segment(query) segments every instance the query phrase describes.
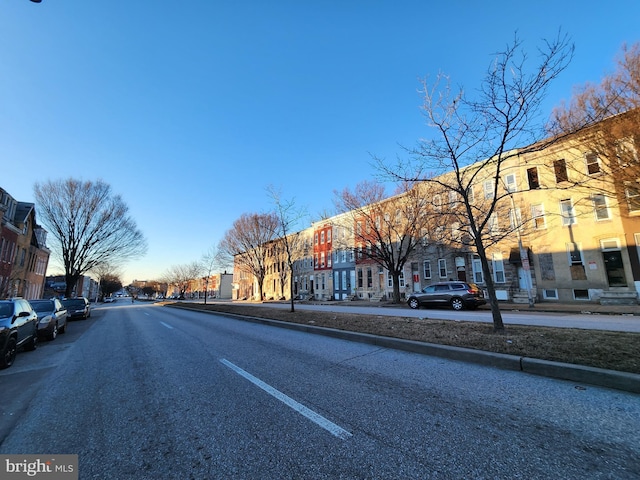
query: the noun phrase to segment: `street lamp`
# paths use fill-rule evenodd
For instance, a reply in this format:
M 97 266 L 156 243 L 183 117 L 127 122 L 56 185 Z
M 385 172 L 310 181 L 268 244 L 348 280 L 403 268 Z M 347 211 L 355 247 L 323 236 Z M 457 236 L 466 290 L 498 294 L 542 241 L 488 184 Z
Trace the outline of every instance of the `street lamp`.
M 31 2 L 36 3 L 41 3 L 42 0 L 30 0 Z

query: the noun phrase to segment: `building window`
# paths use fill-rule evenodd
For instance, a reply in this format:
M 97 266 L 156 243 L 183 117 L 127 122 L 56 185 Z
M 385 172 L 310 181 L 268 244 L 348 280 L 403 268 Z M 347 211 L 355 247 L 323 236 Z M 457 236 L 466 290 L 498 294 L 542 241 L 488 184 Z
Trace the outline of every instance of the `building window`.
M 554 161 L 554 171 L 557 183 L 565 182 L 568 181 L 568 176 L 565 159 L 562 159 Z
M 544 209 L 544 204 L 535 204 L 537 205 L 532 205 L 531 210 L 533 225 L 534 229 L 542 229 L 546 228 L 545 214 Z
M 631 213 L 640 211 L 640 189 L 637 184 L 627 184 L 625 190 L 625 194 L 630 214 Z
M 468 201 L 469 203 L 473 203 L 475 199 L 474 189 L 472 185 L 469 185 L 467 192 L 468 197 Z
M 575 289 L 573 290 L 574 294 L 574 299 L 577 300 L 590 300 L 589 291 L 586 289 Z
M 421 239 L 421 243 L 423 247 L 426 247 L 428 244 L 428 230 L 425 228 L 421 228 L 421 233 L 420 231 Z
M 318 235 L 319 234 L 315 233 L 314 238 L 314 244 L 317 245 L 318 243 Z
M 447 276 L 447 272 L 446 259 L 439 259 L 438 261 L 439 277 L 442 278 L 446 278 Z
M 607 204 L 607 200 L 605 195 L 598 194 L 592 197 L 594 208 L 595 216 L 597 221 L 610 219 L 610 214 L 609 209 Z
M 516 173 L 511 173 L 513 174 L 509 174 L 504 177 L 505 185 L 507 192 L 516 192 L 517 190 L 517 186 Z
M 440 195 L 436 195 L 433 197 L 434 209 L 437 211 L 441 211 L 442 209 L 442 200 Z
M 474 255 L 472 263 L 473 278 L 475 283 L 484 283 L 484 279 L 482 269 L 482 265 L 479 256 L 475 255 Z
M 327 243 L 330 243 L 331 241 L 331 231 L 329 228 L 327 231 Z
M 501 253 L 494 253 L 492 261 L 493 267 L 494 279 L 496 283 L 505 283 L 505 279 L 504 262 Z
M 600 173 L 601 171 L 599 158 L 597 154 L 593 152 L 585 154 L 585 158 L 587 169 L 588 175 L 592 175 Z
M 325 267 L 325 254 L 326 253 L 322 252 L 320 254 L 320 267 L 323 268 Z
M 323 230 L 320 235 L 320 244 L 324 244 L 325 242 L 325 233 Z
M 332 265 L 332 256 L 330 252 L 329 252 L 327 256 L 327 265 L 330 269 Z
M 560 201 L 560 208 L 562 219 L 562 225 L 567 226 L 572 225 L 577 223 L 573 206 L 571 199 L 565 199 Z
M 529 186 L 529 189 L 536 189 L 540 188 L 540 186 L 538 174 L 537 167 L 534 167 L 527 169 L 527 178 Z
M 616 143 L 616 153 L 619 165 L 622 166 L 627 166 L 634 163 L 638 163 L 638 156 L 633 137 L 622 139 Z
M 363 273 L 362 269 L 358 269 L 357 273 L 357 277 L 358 287 L 361 288 L 363 287 Z
M 431 274 L 432 276 L 430 261 L 426 260 L 423 263 L 423 273 L 424 279 L 431 279 Z
M 486 180 L 483 184 L 484 198 L 487 199 L 492 199 L 494 196 L 494 185 L 493 180 Z
M 488 231 L 490 235 L 494 236 L 498 234 L 499 230 L 498 217 L 496 212 L 495 212 L 490 215 L 488 223 Z
M 371 268 L 368 268 L 367 271 L 367 286 L 368 288 L 372 288 L 373 283 L 372 276 L 372 272 Z

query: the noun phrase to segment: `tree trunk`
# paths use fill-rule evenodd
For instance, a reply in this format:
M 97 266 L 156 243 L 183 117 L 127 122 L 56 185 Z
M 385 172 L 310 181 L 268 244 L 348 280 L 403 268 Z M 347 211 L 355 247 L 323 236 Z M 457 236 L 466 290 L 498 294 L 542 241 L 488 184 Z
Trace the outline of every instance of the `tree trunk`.
M 289 286 L 290 294 L 290 312 L 294 312 L 295 311 L 294 302 L 294 282 L 293 271 L 290 276 Z
M 494 332 L 500 332 L 504 331 L 504 326 L 498 301 L 495 292 L 495 287 L 484 248 L 481 246 L 477 245 L 478 249 L 478 254 L 480 258 L 485 279 L 492 315 Z
M 400 289 L 399 280 L 400 276 L 399 272 L 395 271 L 392 273 L 393 285 L 393 299 L 392 299 L 394 304 L 398 304 L 401 303 L 400 293 Z

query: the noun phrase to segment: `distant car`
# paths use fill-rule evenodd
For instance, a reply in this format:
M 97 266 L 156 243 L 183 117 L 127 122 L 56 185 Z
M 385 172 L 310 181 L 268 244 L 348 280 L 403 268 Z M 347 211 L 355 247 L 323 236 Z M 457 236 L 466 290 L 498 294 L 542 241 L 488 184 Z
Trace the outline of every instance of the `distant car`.
M 68 316 L 69 320 L 80 318 L 81 319 L 86 319 L 90 317 L 90 303 L 86 298 L 82 297 L 74 297 L 76 298 L 63 299 L 62 304 L 67 308 Z
M 483 291 L 475 284 L 466 282 L 456 281 L 450 281 L 446 282 L 441 282 L 427 286 L 421 292 L 411 294 L 407 301 L 410 308 L 416 309 L 422 306 L 450 306 L 455 310 L 462 310 L 463 308 L 474 309 L 481 305 L 486 304 Z
M 104 297 L 103 302 L 106 303 L 112 303 L 114 302 L 114 298 L 109 296 L 108 297 Z
M 38 315 L 38 336 L 53 340 L 57 337 L 58 333 L 62 333 L 66 332 L 68 314 L 66 309 L 58 299 L 46 299 L 42 300 L 30 300 L 29 302 Z
M 36 313 L 32 308 L 28 301 L 22 299 L 0 300 L 0 368 L 9 368 L 14 362 L 18 349 L 23 348 L 26 350 L 35 350 L 37 346 L 38 335 L 37 331 L 38 317 Z

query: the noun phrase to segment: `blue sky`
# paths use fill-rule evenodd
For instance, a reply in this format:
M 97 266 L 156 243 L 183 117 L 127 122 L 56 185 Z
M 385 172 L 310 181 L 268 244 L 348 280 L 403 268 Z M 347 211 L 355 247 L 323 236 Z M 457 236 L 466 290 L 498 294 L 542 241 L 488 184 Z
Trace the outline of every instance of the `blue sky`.
M 577 46 L 574 61 L 551 87 L 543 112 L 545 117 L 560 100 L 569 98 L 574 85 L 598 80 L 610 70 L 623 42 L 639 42 L 640 4 L 636 1 L 597 2 L 557 1 L 385 1 L 193 0 L 186 2 L 163 0 L 43 0 L 39 5 L 26 0 L 0 0 L 0 185 L 21 201 L 33 201 L 33 183 L 72 177 L 84 180 L 102 179 L 123 197 L 150 245 L 147 255 L 125 267 L 123 281 L 159 278 L 168 267 L 200 259 L 242 213 L 267 211 L 271 205 L 265 189 L 272 184 L 314 217 L 333 208 L 333 192 L 373 177 L 372 155 L 392 160 L 429 133 L 420 111 L 420 79 L 446 72 L 455 84 L 477 89 L 494 53 L 504 48 L 516 31 L 533 57 L 543 38 L 552 39 L 561 27 Z

